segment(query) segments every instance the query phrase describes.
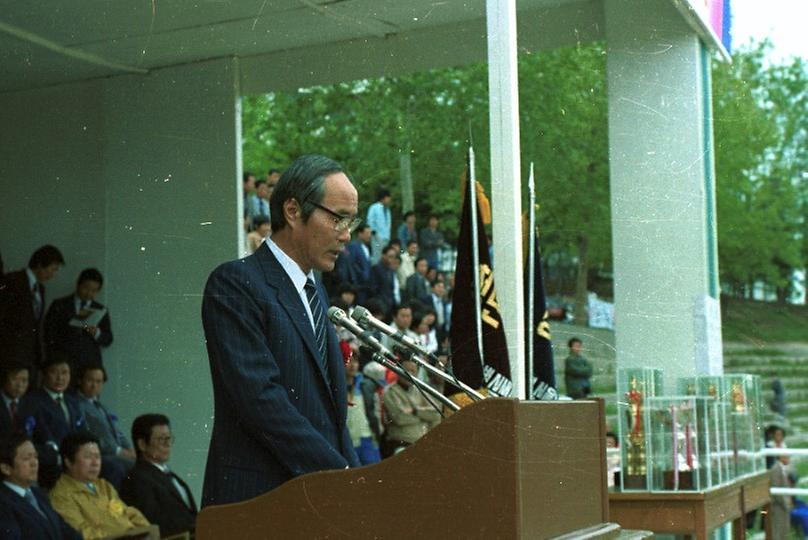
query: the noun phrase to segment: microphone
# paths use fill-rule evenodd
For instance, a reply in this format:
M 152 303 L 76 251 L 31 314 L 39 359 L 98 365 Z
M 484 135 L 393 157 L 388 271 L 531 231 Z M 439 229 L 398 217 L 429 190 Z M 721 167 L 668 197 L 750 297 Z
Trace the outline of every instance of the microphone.
M 483 395 L 456 378 L 453 374 L 451 375 L 422 360 L 421 356 L 427 357 L 437 364 L 441 363 L 435 355 L 427 351 L 418 343 L 410 337 L 372 316 L 369 310 L 361 306 L 356 306 L 350 316 L 363 327 L 372 326 L 415 353 L 410 353 L 412 359 L 430 373 L 458 387 L 475 401 L 486 399 Z
M 454 411 L 459 410 L 459 406 L 450 400 L 433 387 L 413 376 L 397 364 L 398 360 L 396 356 L 367 331 L 362 328 L 341 309 L 335 306 L 331 306 L 326 313 L 332 323 L 342 326 L 374 350 L 374 359 L 400 376 L 406 378 L 416 385 L 420 391 L 429 393 L 434 398 L 442 402 Z
M 385 347 L 371 334 L 362 328 L 352 319 L 348 317 L 345 311 L 336 306 L 331 306 L 327 311 L 327 315 L 329 319 L 333 323 L 343 327 L 355 335 L 364 343 L 372 348 L 376 352 L 388 358 L 395 359 L 395 355 Z
M 395 340 L 409 348 L 413 349 L 420 354 L 424 353 L 418 343 L 410 337 L 373 316 L 368 309 L 361 306 L 356 306 L 351 315 L 354 320 L 362 326 L 371 326 L 375 328 Z

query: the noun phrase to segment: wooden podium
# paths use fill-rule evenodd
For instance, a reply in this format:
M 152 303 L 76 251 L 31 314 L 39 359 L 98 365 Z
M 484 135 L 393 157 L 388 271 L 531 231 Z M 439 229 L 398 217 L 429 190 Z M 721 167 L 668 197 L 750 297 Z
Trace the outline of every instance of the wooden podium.
M 552 538 L 562 536 L 581 538 L 614 538 L 620 535 L 620 526 L 608 523 L 608 496 L 605 473 L 605 428 L 602 401 L 525 402 L 509 399 L 488 399 L 469 406 L 449 417 L 410 448 L 378 464 L 354 469 L 319 472 L 299 477 L 266 494 L 241 503 L 204 508 L 198 517 L 196 532 L 197 540 L 287 538 Z

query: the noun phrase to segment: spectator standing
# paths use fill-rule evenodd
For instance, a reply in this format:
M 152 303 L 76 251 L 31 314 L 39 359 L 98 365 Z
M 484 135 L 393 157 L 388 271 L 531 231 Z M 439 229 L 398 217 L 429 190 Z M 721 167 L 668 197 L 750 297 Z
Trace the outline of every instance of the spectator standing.
M 159 525 L 162 535 L 172 535 L 194 530 L 197 511 L 197 505 L 187 484 L 168 468 L 173 441 L 170 425 L 168 417 L 161 414 L 145 414 L 136 418 L 132 425 L 132 436 L 137 452 L 137 460 L 135 466 L 124 481 L 121 491 L 121 497 L 126 503 L 139 509 L 150 522 Z
M 250 197 L 254 195 L 255 185 L 255 178 L 254 174 L 248 171 L 244 171 L 242 176 L 243 184 L 243 220 L 244 230 L 247 231 L 251 230 L 252 226 L 250 214 L 249 210 L 250 206 Z
M 400 258 L 395 248 L 388 246 L 385 250 L 382 258 L 378 264 L 374 265 L 371 269 L 371 289 L 374 296 L 384 301 L 388 310 L 397 307 L 401 302 L 401 287 L 396 274 L 400 264 Z
M 267 200 L 271 200 L 275 188 L 281 176 L 282 172 L 279 170 L 274 168 L 270 168 L 267 173 L 266 180 L 268 194 L 267 195 Z
M 430 283 L 430 293 L 428 297 L 421 300 L 435 312 L 436 319 L 434 327 L 437 335 L 438 341 L 442 343 L 447 334 L 447 321 L 448 319 L 445 298 L 445 285 L 443 281 L 435 280 Z
M 134 464 L 135 454 L 132 445 L 118 427 L 118 417 L 105 406 L 100 400 L 100 396 L 107 378 L 106 372 L 101 366 L 88 366 L 78 372 L 78 389 L 77 394 L 80 414 L 84 417 L 87 429 L 98 438 L 102 459 L 102 477 L 111 483 L 116 489 L 120 489 L 121 483 L 128 472 Z
M 428 266 L 427 260 L 420 256 L 416 261 L 415 267 L 416 271 L 406 280 L 405 297 L 408 302 L 418 301 L 420 302 L 429 297 L 431 293 L 431 288 L 429 282 L 426 277 Z
M 270 217 L 266 216 L 260 215 L 253 219 L 253 230 L 246 236 L 248 255 L 254 253 L 271 233 Z
M 582 345 L 582 341 L 576 337 L 569 339 L 568 346 L 570 351 L 569 355 L 565 360 L 565 382 L 567 395 L 574 399 L 582 399 L 587 397 L 591 392 L 591 388 L 590 377 L 592 376 L 593 370 L 590 362 L 581 355 Z
M 255 194 L 249 198 L 250 203 L 249 210 L 249 215 L 253 224 L 258 216 L 263 216 L 270 217 L 269 196 L 269 189 L 265 180 L 259 180 L 255 182 Z
M 770 509 L 768 516 L 771 521 L 772 538 L 775 540 L 784 540 L 790 537 L 791 525 L 790 513 L 793 508 L 793 501 L 791 495 L 772 495 Z M 789 464 L 790 460 L 788 456 L 779 456 L 774 465 L 770 470 L 770 479 L 771 487 L 781 487 L 788 488 L 793 487 L 789 474 Z
M 418 237 L 421 250 L 421 255 L 427 258 L 430 269 L 431 268 L 439 269 L 439 251 L 445 244 L 443 233 L 438 229 L 439 223 L 439 219 L 435 214 L 431 214 L 429 218 L 428 227 L 422 229 Z
M 392 224 L 390 207 L 391 199 L 390 191 L 382 187 L 377 194 L 377 201 L 370 205 L 368 209 L 367 222 L 371 229 L 371 262 L 376 265 L 381 259 L 385 246 L 390 242 L 391 236 L 391 226 Z
M 0 361 L 0 370 L 4 367 L 7 358 L 14 356 L 17 360 L 25 363 L 33 369 L 41 367 L 44 358 L 42 337 L 40 331 L 46 309 L 46 296 L 44 284 L 53 278 L 65 261 L 60 251 L 52 245 L 46 245 L 33 252 L 27 268 L 4 275 L 0 284 Z
M 371 280 L 371 246 L 372 230 L 368 224 L 362 224 L 356 230 L 354 240 L 347 245 L 346 249 L 350 255 L 350 261 L 352 268 L 353 284 L 356 288 L 357 297 L 356 300 L 359 304 L 363 304 L 370 296 Z
M 36 484 L 38 476 L 38 463 L 37 452 L 29 437 L 23 433 L 15 433 L 0 439 L 0 537 L 9 540 L 81 540 L 83 536 L 65 522 L 61 516 L 54 511 L 46 495 Z
M 382 453 L 382 457 L 388 457 L 394 454 L 415 442 L 440 422 L 441 417 L 440 412 L 427 401 L 411 381 L 404 377 L 399 377 L 396 382 L 387 387 L 384 393 L 385 428 L 386 432 Z M 404 359 L 399 363 L 413 378 L 417 377 L 418 367 L 412 359 Z
M 359 360 L 356 355 L 352 355 L 347 362 L 346 375 L 347 394 L 348 398 L 347 424 L 356 453 L 362 465 L 367 465 L 379 462 L 381 458 L 378 443 L 371 428 L 371 422 L 374 418 L 374 403 L 365 401 L 366 392 L 362 389 L 363 375 L 359 370 Z M 374 396 L 371 391 L 370 398 Z
M 416 341 L 418 340 L 417 335 L 410 328 L 412 323 L 413 315 L 411 304 L 405 303 L 394 308 L 393 313 L 392 324 L 396 330 Z M 396 341 L 387 335 L 383 335 L 381 342 L 387 348 L 392 351 L 396 345 Z
M 82 271 L 78 278 L 75 292 L 68 296 L 55 300 L 49 308 L 45 321 L 45 337 L 48 351 L 59 351 L 69 359 L 73 373 L 77 373 L 85 367 L 90 366 L 103 367 L 102 354 L 101 349 L 110 345 L 113 340 L 110 317 L 107 311 L 98 323 L 84 323 L 95 311 L 107 310 L 104 306 L 95 300 L 103 285 L 103 277 L 96 268 L 89 268 Z M 77 322 L 82 326 L 76 326 Z
M 397 230 L 397 237 L 402 247 L 407 245 L 412 241 L 418 242 L 418 235 L 415 224 L 416 224 L 416 216 L 414 211 L 407 211 L 403 217 L 403 221 L 399 226 Z
M 773 413 L 777 415 L 779 420 L 784 420 L 786 415 L 786 400 L 784 384 L 778 376 L 774 373 L 772 373 L 772 379 L 771 386 L 773 393 L 773 397 L 770 403 L 770 407 Z
M 398 280 L 402 287 L 406 287 L 407 279 L 415 273 L 415 265 L 419 252 L 419 244 L 414 240 L 406 244 L 406 249 L 400 254 L 401 263 L 397 271 Z
M 49 494 L 50 501 L 53 507 L 64 519 L 70 525 L 84 536 L 85 540 L 99 539 L 122 534 L 137 529 L 143 530 L 151 525 L 139 510 L 124 503 L 113 486 L 99 476 L 101 465 L 101 455 L 97 440 L 91 433 L 84 431 L 70 433 L 63 441 L 61 450 L 64 472 Z

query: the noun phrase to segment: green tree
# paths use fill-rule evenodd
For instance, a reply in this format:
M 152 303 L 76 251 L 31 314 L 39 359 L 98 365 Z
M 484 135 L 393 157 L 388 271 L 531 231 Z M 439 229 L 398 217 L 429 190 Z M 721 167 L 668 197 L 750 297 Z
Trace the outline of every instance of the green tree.
M 753 282 L 761 280 L 778 288 L 781 299 L 785 297 L 793 270 L 805 266 L 805 254 L 801 236 L 805 226 L 805 179 L 801 177 L 806 169 L 805 145 L 806 129 L 806 71 L 800 60 L 785 66 L 767 65 L 765 61 L 768 44 L 763 43 L 752 49 L 741 49 L 735 53 L 731 64 L 715 63 L 713 71 L 713 99 L 716 160 L 719 261 L 722 281 L 730 294 L 745 294 Z

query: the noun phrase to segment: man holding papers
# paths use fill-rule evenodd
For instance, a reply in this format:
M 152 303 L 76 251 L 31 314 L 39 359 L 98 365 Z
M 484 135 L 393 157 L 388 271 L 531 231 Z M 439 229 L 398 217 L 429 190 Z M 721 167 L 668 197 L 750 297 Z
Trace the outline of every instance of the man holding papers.
M 78 373 L 83 367 L 103 367 L 101 348 L 110 345 L 113 339 L 109 314 L 104 306 L 94 299 L 103 285 L 103 278 L 100 272 L 92 267 L 82 271 L 78 279 L 76 291 L 69 296 L 55 300 L 49 308 L 45 322 L 45 338 L 48 349 L 60 351 L 68 356 L 73 373 Z

